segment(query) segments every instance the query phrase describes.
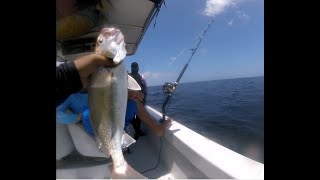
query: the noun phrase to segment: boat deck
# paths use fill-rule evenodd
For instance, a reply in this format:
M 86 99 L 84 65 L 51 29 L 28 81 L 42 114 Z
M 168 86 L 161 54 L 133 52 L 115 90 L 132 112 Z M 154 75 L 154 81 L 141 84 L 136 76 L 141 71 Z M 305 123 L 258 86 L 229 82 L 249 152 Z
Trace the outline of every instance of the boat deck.
M 137 142 L 133 144 L 129 147 L 129 151 L 124 151 L 124 156 L 128 164 L 129 164 L 136 170 L 141 173 L 146 177 L 152 179 L 174 179 L 174 177 L 170 174 L 170 170 L 166 167 L 161 158 L 160 157 L 160 162 L 154 170 L 154 168 L 157 164 L 159 156 L 160 144 L 160 138 L 156 137 L 145 127 L 142 128 L 148 135 L 139 138 Z M 62 160 L 58 162 L 56 167 L 57 171 L 56 175 L 58 179 L 76 178 L 87 179 L 85 178 L 91 179 L 92 178 L 99 179 L 112 178 L 110 177 L 112 166 L 112 158 L 99 158 L 85 157 L 80 154 L 76 151 L 75 151 L 69 155 Z M 149 142 L 157 143 L 159 144 L 155 146 Z
M 142 123 L 142 130 L 147 134 L 139 138 L 137 142 L 133 144 L 129 147 L 129 152 L 124 150 L 124 156 L 128 164 L 147 178 L 154 179 L 244 179 L 264 179 L 264 164 L 259 163 L 220 145 L 211 140 L 206 138 L 177 122 L 174 122 L 172 126 L 168 129 L 162 138 L 156 137 L 151 130 Z M 57 179 L 66 179 L 70 178 L 75 179 L 107 179 L 111 178 L 112 163 L 111 158 L 106 159 L 84 157 L 74 152 L 72 156 L 67 157 L 57 164 L 57 172 L 56 170 Z M 154 119 L 160 119 L 161 114 L 148 106 L 148 110 Z M 127 133 L 132 136 L 134 131 L 130 125 Z M 153 169 L 157 164 L 159 158 L 160 160 L 157 168 Z M 159 152 L 162 144 L 160 159 Z M 145 172 L 151 168 L 152 170 Z
M 147 135 L 139 138 L 137 142 L 133 144 L 129 147 L 130 153 L 125 152 L 127 153 L 124 154 L 125 158 L 130 165 L 135 168 L 138 172 L 143 173 L 141 172 L 148 171 L 142 174 L 147 178 L 156 179 L 174 179 L 174 177 L 170 174 L 170 170 L 166 167 L 162 160 L 164 159 L 160 157 L 160 161 L 157 167 L 154 169 L 152 169 L 156 166 L 159 158 L 159 152 L 160 148 L 156 149 L 157 146 L 152 145 L 150 142 L 153 138 L 154 142 L 154 143 L 158 143 L 160 147 L 160 138 L 154 137 L 152 138 L 147 136 L 154 136 L 151 131 L 143 130 L 148 133 Z

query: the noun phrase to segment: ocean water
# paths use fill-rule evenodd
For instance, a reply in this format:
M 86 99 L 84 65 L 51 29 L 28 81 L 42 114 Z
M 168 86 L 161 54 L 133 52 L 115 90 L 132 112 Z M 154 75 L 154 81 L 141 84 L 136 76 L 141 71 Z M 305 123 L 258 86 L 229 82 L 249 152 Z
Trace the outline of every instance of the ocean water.
M 234 151 L 264 164 L 264 77 L 252 77 L 250 78 L 244 78 L 187 83 L 182 83 L 178 85 L 167 107 L 167 115 L 182 124 L 200 134 Z M 147 104 L 161 112 L 162 105 L 166 97 L 162 90 L 162 86 L 153 86 L 148 88 Z

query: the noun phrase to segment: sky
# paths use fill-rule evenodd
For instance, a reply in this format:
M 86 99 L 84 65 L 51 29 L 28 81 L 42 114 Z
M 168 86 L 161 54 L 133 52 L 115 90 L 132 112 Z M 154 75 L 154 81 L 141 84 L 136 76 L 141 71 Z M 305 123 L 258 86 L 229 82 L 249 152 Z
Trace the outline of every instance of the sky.
M 211 19 L 215 20 L 206 34 L 183 76 L 180 83 L 245 77 L 264 76 L 264 0 L 166 0 L 166 6 L 162 5 L 161 9 L 156 19 L 156 24 L 154 29 L 155 18 L 151 23 L 135 54 L 126 58 L 126 66 L 130 73 L 130 64 L 135 61 L 139 63 L 140 72 L 146 79 L 148 86 L 162 85 L 166 82 L 175 82 L 179 74 L 191 55 L 191 49 L 194 48 L 201 34 Z

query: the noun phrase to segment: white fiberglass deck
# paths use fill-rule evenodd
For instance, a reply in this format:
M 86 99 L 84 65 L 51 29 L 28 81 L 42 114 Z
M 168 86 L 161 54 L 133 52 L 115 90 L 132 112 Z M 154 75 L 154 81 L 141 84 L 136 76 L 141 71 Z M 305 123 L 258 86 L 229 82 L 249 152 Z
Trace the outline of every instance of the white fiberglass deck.
M 162 139 L 162 146 L 159 166 L 155 169 L 142 174 L 146 177 L 153 179 L 186 179 L 190 178 L 195 179 L 264 179 L 264 165 L 224 147 L 212 141 L 189 129 L 177 122 L 173 122 L 173 125 L 166 132 Z M 160 138 L 155 136 L 146 126 L 142 125 L 142 129 L 148 134 L 139 138 L 137 142 L 130 146 L 130 153 L 124 152 L 125 158 L 130 165 L 139 172 L 143 172 L 156 166 L 158 160 L 160 147 Z M 57 166 L 57 179 L 77 178 L 94 179 L 111 178 L 111 173 L 112 163 L 110 158 L 101 162 L 97 161 L 91 162 L 83 158 L 78 161 L 75 161 L 66 165 Z M 150 114 L 156 119 L 160 119 L 161 114 L 152 108 L 147 107 Z M 129 130 L 129 134 L 132 134 L 133 130 Z M 81 164 L 87 164 L 81 167 Z

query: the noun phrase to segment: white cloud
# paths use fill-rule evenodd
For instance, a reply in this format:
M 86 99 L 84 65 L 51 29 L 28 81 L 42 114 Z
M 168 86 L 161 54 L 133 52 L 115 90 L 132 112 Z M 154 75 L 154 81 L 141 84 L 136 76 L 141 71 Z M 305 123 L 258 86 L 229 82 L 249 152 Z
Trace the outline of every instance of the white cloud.
M 250 16 L 245 13 L 241 11 L 237 11 L 236 10 L 235 15 L 232 19 L 227 22 L 227 25 L 230 26 L 234 25 L 234 23 L 241 22 L 245 22 L 249 20 L 250 18 Z
M 157 79 L 170 77 L 174 77 L 176 75 L 173 73 L 168 73 L 162 72 L 164 73 L 160 72 L 154 72 L 146 71 L 148 72 L 144 72 L 142 73 L 145 79 Z
M 204 11 L 203 12 L 204 15 L 209 16 L 215 16 L 219 14 L 220 14 L 226 10 L 230 7 L 234 7 L 237 8 L 237 6 L 239 3 L 253 1 L 255 0 L 206 0 L 206 6 Z M 241 17 L 244 18 L 250 17 L 244 13 L 243 13 Z
M 205 15 L 208 16 L 214 16 L 221 13 L 230 6 L 233 5 L 235 5 L 235 0 L 206 0 L 206 6 L 204 12 Z
M 173 73 L 167 72 L 155 72 L 145 71 L 147 72 L 143 72 L 142 75 L 146 81 L 148 86 L 163 85 L 165 81 L 166 82 L 172 82 L 176 79 L 178 75 Z
M 247 20 L 251 17 L 246 14 L 246 13 L 239 11 L 235 12 L 237 13 L 237 17 L 241 20 Z

